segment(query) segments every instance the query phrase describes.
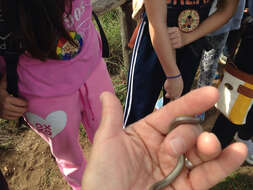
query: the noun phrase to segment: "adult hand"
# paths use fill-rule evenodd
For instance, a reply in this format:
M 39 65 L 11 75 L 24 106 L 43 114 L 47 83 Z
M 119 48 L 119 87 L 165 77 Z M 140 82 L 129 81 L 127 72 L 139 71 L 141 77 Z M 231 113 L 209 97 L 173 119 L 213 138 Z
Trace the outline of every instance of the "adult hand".
M 213 186 L 240 166 L 244 160 L 247 154 L 247 149 L 245 145 L 238 143 L 231 145 L 223 151 L 215 135 L 205 132 L 201 134 L 201 130 L 195 126 L 191 125 L 183 125 L 176 128 L 168 134 L 169 129 L 169 125 L 176 117 L 185 115 L 192 116 L 203 112 L 211 107 L 218 99 L 217 89 L 210 87 L 200 89 L 196 90 L 168 104 L 159 110 L 149 115 L 143 119 L 129 126 L 125 129 L 121 128 L 123 124 L 122 119 L 122 110 L 119 100 L 111 94 L 105 92 L 101 97 L 103 107 L 101 124 L 96 134 L 93 146 L 87 167 L 83 179 L 83 189 L 88 190 L 148 190 L 151 185 L 167 176 L 175 166 L 179 155 L 186 153 L 187 158 L 192 162 L 195 167 L 191 171 L 185 168 L 172 184 L 165 189 L 183 190 L 206 190 Z
M 172 79 L 166 79 L 166 80 L 164 84 L 164 89 L 166 92 L 165 96 L 166 98 L 175 99 L 179 98 L 181 96 L 183 89 L 184 85 L 181 75 L 180 77 Z
M 15 120 L 22 116 L 23 114 L 27 109 L 27 102 L 24 100 L 23 99 L 14 97 L 9 94 L 8 93 L 6 89 L 7 85 L 6 79 L 4 76 L 3 78 L 0 82 L 0 118 L 8 120 Z

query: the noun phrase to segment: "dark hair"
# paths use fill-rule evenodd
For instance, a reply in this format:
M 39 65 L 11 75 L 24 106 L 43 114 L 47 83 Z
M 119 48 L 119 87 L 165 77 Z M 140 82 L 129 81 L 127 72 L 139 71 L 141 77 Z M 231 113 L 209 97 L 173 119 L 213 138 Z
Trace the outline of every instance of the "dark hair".
M 17 28 L 13 31 L 15 36 L 22 36 L 23 40 L 23 45 L 25 49 L 33 58 L 37 58 L 41 60 L 45 60 L 49 58 L 57 59 L 56 48 L 58 39 L 62 37 L 71 42 L 72 45 L 76 45 L 74 41 L 70 36 L 64 25 L 64 18 L 65 14 L 68 18 L 72 11 L 72 0 L 3 0 L 3 7 L 4 13 L 2 13 L 7 15 L 6 19 L 8 23 L 8 18 L 10 18 L 9 22 L 10 28 Z M 13 15 L 11 15 L 14 11 L 16 14 L 14 18 L 16 20 L 16 24 L 13 19 Z M 13 2 L 17 3 L 13 6 Z

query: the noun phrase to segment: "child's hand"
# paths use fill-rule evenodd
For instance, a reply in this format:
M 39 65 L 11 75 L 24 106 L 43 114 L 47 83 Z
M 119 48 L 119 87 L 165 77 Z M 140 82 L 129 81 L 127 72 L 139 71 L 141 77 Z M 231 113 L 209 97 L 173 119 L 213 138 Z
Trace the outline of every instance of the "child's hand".
M 0 118 L 8 120 L 15 120 L 22 116 L 23 114 L 27 109 L 27 102 L 24 100 L 23 99 L 14 97 L 9 94 L 8 93 L 6 89 L 6 79 L 4 76 L 3 78 L 0 82 Z
M 176 99 L 180 97 L 182 93 L 184 85 L 183 82 L 182 77 L 177 77 L 179 78 L 171 79 L 167 79 L 164 84 L 164 89 L 166 92 L 165 97 L 168 98 L 172 99 Z
M 179 28 L 177 27 L 168 27 L 168 32 L 172 47 L 176 49 L 179 48 L 183 47 L 183 46 L 187 45 L 187 33 L 181 32 Z

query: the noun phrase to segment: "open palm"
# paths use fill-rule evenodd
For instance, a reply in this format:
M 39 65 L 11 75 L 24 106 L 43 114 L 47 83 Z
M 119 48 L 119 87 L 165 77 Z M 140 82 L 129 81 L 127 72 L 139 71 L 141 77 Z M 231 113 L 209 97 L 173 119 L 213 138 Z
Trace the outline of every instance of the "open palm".
M 103 110 L 102 119 L 99 130 L 97 132 L 89 161 L 85 173 L 83 183 L 83 189 L 88 190 L 98 189 L 103 190 L 148 190 L 152 184 L 162 179 L 170 173 L 176 165 L 178 156 L 185 152 L 188 159 L 192 162 L 195 167 L 191 170 L 185 169 L 171 185 L 171 186 L 164 189 L 185 190 L 201 190 L 208 189 L 213 186 L 241 165 L 246 156 L 247 152 L 245 145 L 239 143 L 233 144 L 223 151 L 221 150 L 220 145 L 216 137 L 212 134 L 206 132 L 202 133 L 199 127 L 191 125 L 183 125 L 175 129 L 168 134 L 169 129 L 169 125 L 176 117 L 184 115 L 191 116 L 201 113 L 211 107 L 216 101 L 218 96 L 217 92 L 214 88 L 209 87 L 194 91 L 183 97 L 177 100 L 172 102 L 161 109 L 153 113 L 141 120 L 127 127 L 127 129 L 122 129 L 122 110 L 119 102 L 113 94 L 106 93 L 102 96 Z

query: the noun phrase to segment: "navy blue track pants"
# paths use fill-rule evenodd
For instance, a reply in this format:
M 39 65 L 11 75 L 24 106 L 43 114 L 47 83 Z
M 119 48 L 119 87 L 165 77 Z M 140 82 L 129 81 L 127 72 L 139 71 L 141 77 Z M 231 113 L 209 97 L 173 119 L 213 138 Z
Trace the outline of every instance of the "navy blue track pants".
M 163 87 L 166 77 L 164 72 L 161 66 L 157 56 L 152 46 L 149 31 L 147 17 L 145 16 L 140 26 L 134 48 L 131 62 L 128 75 L 128 85 L 126 103 L 124 113 L 124 127 L 144 117 L 153 111 L 156 102 Z M 199 53 L 193 53 L 193 49 L 192 44 L 177 50 L 176 53 L 177 64 L 181 73 L 184 83 L 183 95 L 184 94 L 190 91 L 197 70 L 199 65 L 202 51 L 198 50 Z

